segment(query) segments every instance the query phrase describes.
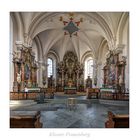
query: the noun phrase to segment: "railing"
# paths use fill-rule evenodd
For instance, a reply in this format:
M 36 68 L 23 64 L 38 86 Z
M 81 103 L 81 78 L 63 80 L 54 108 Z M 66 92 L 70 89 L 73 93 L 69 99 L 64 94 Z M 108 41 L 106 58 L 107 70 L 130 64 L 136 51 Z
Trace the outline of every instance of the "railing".
M 129 100 L 129 93 L 115 93 L 114 90 L 110 89 L 109 90 L 105 89 L 107 90 L 102 90 L 95 88 L 90 88 L 88 89 L 87 90 L 87 99 L 100 99 L 115 100 Z
M 100 97 L 98 98 L 103 99 L 117 100 L 129 100 L 129 94 L 127 93 L 128 94 L 122 93 L 109 93 L 105 92 L 107 93 L 100 93 Z
M 50 90 L 42 92 L 10 92 L 10 100 L 40 100 L 40 98 L 54 98 L 54 92 Z

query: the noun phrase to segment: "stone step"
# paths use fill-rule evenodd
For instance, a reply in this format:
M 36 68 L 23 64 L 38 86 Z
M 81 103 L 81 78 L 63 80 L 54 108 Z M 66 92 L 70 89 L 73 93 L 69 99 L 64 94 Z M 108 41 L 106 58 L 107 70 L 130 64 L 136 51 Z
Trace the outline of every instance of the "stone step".
M 45 104 L 46 103 L 57 104 L 63 104 L 67 103 L 68 99 L 44 99 Z M 88 99 L 76 99 L 76 103 L 79 104 L 86 104 L 98 102 L 98 100 L 94 99 L 86 100 Z
M 34 100 L 11 100 L 10 102 L 10 106 L 25 106 L 37 104 Z

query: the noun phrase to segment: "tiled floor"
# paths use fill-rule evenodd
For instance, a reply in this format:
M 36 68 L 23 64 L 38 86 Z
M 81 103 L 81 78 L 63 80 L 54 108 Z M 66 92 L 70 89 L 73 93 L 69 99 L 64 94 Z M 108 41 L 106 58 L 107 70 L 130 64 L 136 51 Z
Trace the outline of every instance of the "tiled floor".
M 16 106 L 9 108 L 12 110 L 35 111 L 33 110 L 40 110 L 41 112 L 41 121 L 43 124 L 43 128 L 104 128 L 105 121 L 107 120 L 107 112 L 110 111 L 117 114 L 129 114 L 129 107 L 127 106 L 119 106 L 105 105 L 101 104 L 96 100 L 90 100 L 90 102 L 87 101 L 84 96 L 82 97 L 77 97 L 78 102 L 77 100 L 76 110 L 74 107 L 71 111 L 69 107 L 68 109 L 66 102 L 67 100 L 64 96 L 63 98 L 55 97 L 55 100 L 47 101 L 43 104 L 33 104 L 25 106 Z

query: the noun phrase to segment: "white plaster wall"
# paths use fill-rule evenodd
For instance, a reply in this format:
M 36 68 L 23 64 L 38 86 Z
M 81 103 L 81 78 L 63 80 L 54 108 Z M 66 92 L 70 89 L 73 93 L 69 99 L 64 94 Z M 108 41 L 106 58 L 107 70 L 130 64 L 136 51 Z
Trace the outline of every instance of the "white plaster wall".
M 102 87 L 104 76 L 103 70 L 102 70 L 105 64 L 106 60 L 106 53 L 107 53 L 109 49 L 107 44 L 105 44 L 101 47 L 100 52 L 101 50 L 100 54 L 101 54 L 99 59 L 98 57 L 98 63 L 97 76 L 98 81 L 97 82 L 97 87 Z
M 123 40 L 122 41 L 124 45 L 125 43 L 125 47 L 123 51 L 123 56 L 126 56 L 127 57 L 125 71 L 125 88 L 129 89 L 129 65 L 130 67 L 129 62 L 129 24 L 128 19 L 127 21 L 124 28 L 123 35 Z
M 10 68 L 10 87 L 9 85 L 10 89 L 8 90 L 13 91 L 13 87 L 14 75 L 14 69 L 12 60 L 13 58 L 12 51 L 13 53 L 13 22 L 11 16 L 10 18 L 10 45 L 9 43 L 10 47 L 9 45 L 10 49 L 9 47 L 10 54 L 10 58 L 9 62 Z

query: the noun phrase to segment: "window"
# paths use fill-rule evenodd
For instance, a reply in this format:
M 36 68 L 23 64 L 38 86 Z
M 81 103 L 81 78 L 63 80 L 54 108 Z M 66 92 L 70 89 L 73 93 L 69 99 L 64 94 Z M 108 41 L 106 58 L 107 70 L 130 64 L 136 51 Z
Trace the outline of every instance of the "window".
M 49 58 L 48 59 L 48 76 L 49 78 L 52 74 L 53 76 L 53 60 Z
M 88 77 L 89 75 L 91 79 L 93 75 L 93 60 L 91 59 L 87 61 L 87 71 Z
M 91 79 L 93 76 L 93 59 L 90 57 L 86 59 L 85 64 L 85 78 L 86 80 L 89 75 Z

